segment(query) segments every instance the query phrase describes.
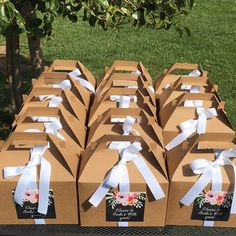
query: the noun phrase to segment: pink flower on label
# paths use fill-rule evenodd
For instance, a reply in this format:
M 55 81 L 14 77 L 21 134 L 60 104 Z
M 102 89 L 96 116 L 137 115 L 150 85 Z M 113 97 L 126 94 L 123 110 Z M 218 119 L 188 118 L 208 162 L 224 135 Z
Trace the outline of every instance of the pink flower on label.
M 217 196 L 214 192 L 210 191 L 209 191 L 205 193 L 205 202 L 207 203 L 211 203 L 209 204 L 213 205 L 217 204 L 217 199 L 216 201 Z
M 128 204 L 128 197 L 126 193 L 122 193 L 118 192 L 116 195 L 116 200 L 117 204 L 122 204 L 123 206 L 127 206 Z
M 25 193 L 25 201 L 32 203 L 33 203 L 33 204 L 38 202 L 39 197 L 38 190 L 29 190 L 27 189 Z
M 225 198 L 227 193 L 225 192 L 219 192 L 216 199 L 217 203 L 217 205 L 221 205 L 223 202 Z

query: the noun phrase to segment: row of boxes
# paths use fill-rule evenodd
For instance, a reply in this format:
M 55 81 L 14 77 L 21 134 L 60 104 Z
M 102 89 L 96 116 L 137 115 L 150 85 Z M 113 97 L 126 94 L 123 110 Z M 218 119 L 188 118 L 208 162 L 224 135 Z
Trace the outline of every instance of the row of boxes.
M 0 224 L 79 224 L 83 226 L 110 226 L 114 227 L 143 226 L 185 225 L 235 227 L 236 198 L 234 189 L 236 170 L 233 159 L 236 155 L 235 141 L 235 133 L 225 113 L 224 104 L 217 92 L 218 87 L 212 84 L 207 75 L 197 64 L 175 64 L 165 71 L 155 83 L 141 62 L 129 61 L 115 61 L 111 67 L 107 68 L 98 84 L 90 72 L 78 61 L 55 60 L 33 83 L 33 88 L 25 98 L 23 105 L 13 124 L 13 129 L 6 141 L 1 143 L 0 166 L 3 173 L 0 177 L 1 206 Z
M 80 62 L 76 61 L 55 60 L 50 67 L 41 74 L 37 80 L 33 80 L 33 88 L 25 98 L 23 105 L 13 124 L 12 132 L 7 139 L 2 145 L 0 155 L 0 168 L 3 174 L 0 177 L 1 203 L 0 224 L 79 224 L 79 217 L 77 191 L 77 185 L 78 169 L 80 164 L 81 154 L 86 145 L 87 131 L 87 122 L 91 105 L 93 101 L 96 87 L 96 81 L 92 75 Z
M 166 224 L 171 225 L 183 225 L 227 227 L 232 227 L 236 226 L 235 203 L 236 199 L 234 186 L 236 174 L 235 169 L 236 146 L 235 133 L 226 115 L 224 108 L 224 103 L 217 92 L 218 86 L 212 84 L 207 76 L 207 72 L 202 70 L 197 64 L 176 64 L 164 71 L 163 75 L 156 81 L 155 90 L 158 106 L 158 115 L 161 126 L 163 130 L 163 136 L 166 153 L 166 161 L 170 184 L 166 220 Z

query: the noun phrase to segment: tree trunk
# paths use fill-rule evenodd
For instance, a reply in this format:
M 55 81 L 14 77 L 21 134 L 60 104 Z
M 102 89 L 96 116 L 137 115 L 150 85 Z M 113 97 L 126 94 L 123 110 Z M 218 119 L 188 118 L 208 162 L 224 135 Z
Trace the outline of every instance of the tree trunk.
M 29 32 L 27 35 L 28 39 L 28 43 L 30 54 L 31 61 L 32 67 L 33 73 L 32 71 L 32 76 L 37 77 L 44 69 L 43 50 L 42 52 L 41 46 L 41 42 L 40 38 L 36 38 L 31 36 Z M 24 3 L 20 10 L 20 12 L 23 16 L 25 20 L 26 24 L 26 29 L 29 30 L 29 27 L 28 27 L 30 23 L 33 19 L 37 18 L 36 13 L 33 8 L 30 1 L 24 1 Z
M 19 35 L 15 33 L 15 29 L 11 26 L 10 26 L 7 31 L 6 38 L 6 66 L 7 78 L 9 85 L 11 96 L 11 103 L 12 113 L 15 114 L 20 108 L 23 100 L 22 99 L 21 81 L 20 76 L 19 68 L 20 50 L 19 39 Z
M 41 40 L 39 38 L 35 39 L 31 36 L 28 33 L 28 42 L 30 54 L 31 61 L 32 67 L 32 75 L 35 79 L 37 77 L 43 72 L 44 68 L 43 52 L 41 48 L 41 44 L 40 42 Z

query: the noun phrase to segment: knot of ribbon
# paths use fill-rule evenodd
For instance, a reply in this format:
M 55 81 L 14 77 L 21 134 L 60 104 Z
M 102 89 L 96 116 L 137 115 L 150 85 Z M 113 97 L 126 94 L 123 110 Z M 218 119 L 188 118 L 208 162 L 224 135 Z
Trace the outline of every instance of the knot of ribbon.
M 182 122 L 179 126 L 182 132 L 174 138 L 171 142 L 166 145 L 166 148 L 168 151 L 172 149 L 180 144 L 188 138 L 194 133 L 197 132 L 197 134 L 202 134 L 206 132 L 207 120 L 210 119 L 211 119 L 217 116 L 217 113 L 215 108 L 206 109 L 202 107 L 196 107 L 198 118 L 196 119 L 192 119 Z
M 235 182 L 236 174 L 236 168 L 232 161 L 229 159 L 236 156 L 236 148 L 231 148 L 233 149 L 228 149 L 218 152 L 216 149 L 215 154 L 217 158 L 213 161 L 209 161 L 204 159 L 198 159 L 193 161 L 190 165 L 191 168 L 194 174 L 199 175 L 201 175 L 196 182 L 180 201 L 182 204 L 188 206 L 194 202 L 195 198 L 199 196 L 199 195 L 207 186 L 211 181 L 212 183 L 212 191 L 222 191 L 222 179 L 221 166 L 230 166 L 233 168 L 234 178 L 234 190 L 232 203 L 231 208 L 231 214 L 236 214 L 236 180 Z
M 115 95 L 111 95 L 110 97 L 110 101 L 120 102 L 119 103 L 119 108 L 129 108 L 129 106 L 132 99 L 136 104 L 137 100 L 137 96 L 133 95 L 125 96 Z
M 40 101 L 45 101 L 50 100 L 48 106 L 49 107 L 58 107 L 61 103 L 63 100 L 60 96 L 52 95 L 42 95 L 38 96 L 38 97 Z
M 37 117 L 35 116 L 31 118 L 35 121 L 42 122 L 44 123 L 45 130 L 43 132 L 52 134 L 56 136 L 64 141 L 65 141 L 65 139 L 63 135 L 59 133 L 59 130 L 63 128 L 63 127 L 59 119 L 60 118 L 54 117 L 49 117 L 39 116 Z M 36 129 L 26 129 L 25 132 L 41 132 L 40 130 Z
M 81 73 L 81 72 L 78 68 L 69 73 L 69 77 L 70 75 L 74 80 L 79 81 L 80 84 L 87 89 L 93 93 L 95 93 L 95 89 L 93 85 L 88 81 L 80 77 Z
M 123 135 L 129 135 L 130 133 L 130 132 L 134 131 L 137 135 L 141 135 L 140 134 L 136 129 L 133 129 L 133 125 L 135 124 L 136 119 L 130 116 L 127 116 L 124 122 L 123 127 Z
M 39 190 L 38 208 L 37 211 L 42 214 L 46 215 L 48 210 L 49 200 L 50 181 L 51 175 L 51 163 L 44 158 L 44 154 L 48 147 L 48 146 L 38 145 L 31 149 L 31 155 L 30 160 L 25 166 L 9 167 L 5 167 L 3 170 L 4 178 L 12 178 L 21 175 L 17 183 L 16 188 L 14 194 L 14 201 L 18 204 L 22 206 L 24 202 L 25 196 L 25 192 L 28 190 Z M 40 165 L 39 189 L 37 183 L 37 166 Z

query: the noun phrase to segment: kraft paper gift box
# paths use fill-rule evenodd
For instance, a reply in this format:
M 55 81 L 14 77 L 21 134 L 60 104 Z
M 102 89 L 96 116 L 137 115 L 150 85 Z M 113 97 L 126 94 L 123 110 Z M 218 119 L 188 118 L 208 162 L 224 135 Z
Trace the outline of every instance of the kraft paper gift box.
M 151 84 L 149 81 L 145 81 L 141 75 L 126 73 L 113 73 L 107 80 L 101 81 L 100 85 L 97 89 L 96 91 L 96 95 L 101 95 L 109 89 L 109 88 L 114 87 L 136 87 L 140 88 L 144 86 L 146 86 L 149 94 L 150 94 L 150 96 L 154 97 L 154 93 L 153 82 Z
M 168 192 L 168 180 L 161 146 L 157 143 L 146 143 L 141 136 L 133 136 L 105 135 L 95 143 L 91 143 L 84 152 L 81 159 L 80 172 L 78 181 L 80 217 L 81 226 L 164 226 L 166 211 L 166 207 Z M 118 143 L 122 145 L 126 145 L 126 148 L 120 146 L 120 155 L 117 149 L 109 149 L 106 145 L 112 145 L 116 146 Z M 152 190 L 148 188 L 146 181 L 151 185 Z M 146 182 L 144 178 L 145 173 L 150 176 L 145 176 Z M 128 153 L 132 153 L 130 157 Z M 123 176 L 115 176 L 120 174 Z M 139 161 L 143 162 L 138 164 Z M 140 152 L 140 146 L 142 149 Z M 126 170 L 128 171 L 128 177 Z
M 68 75 L 70 74 L 63 72 L 55 72 L 57 73 L 51 72 L 43 72 L 39 77 L 37 80 L 33 78 L 32 83 L 33 87 L 49 87 L 60 88 L 64 90 L 70 90 L 66 92 L 69 93 L 73 93 L 84 105 L 88 110 L 89 107 L 91 102 L 92 102 L 94 95 L 90 92 L 84 87 L 82 86 L 80 82 L 72 78 L 73 77 Z
M 97 88 L 99 89 L 100 86 L 108 80 L 111 75 L 116 72 L 128 73 L 129 74 L 131 73 L 141 75 L 144 80 L 144 81 L 148 81 L 151 86 L 153 82 L 153 81 L 150 75 L 147 70 L 143 65 L 141 62 L 134 61 L 130 61 L 118 60 L 116 61 L 114 61 L 113 65 L 105 70 L 105 72 L 101 79 L 99 84 Z
M 164 142 L 168 151 L 178 144 L 177 137 L 182 140 L 180 143 L 190 137 L 193 133 L 197 132 L 198 134 L 207 133 L 216 133 L 214 134 L 223 133 L 234 134 L 233 128 L 228 120 L 224 110 L 224 102 L 219 102 L 217 97 L 213 94 L 193 94 L 185 94 L 175 100 L 170 104 L 166 105 L 159 113 L 160 125 L 163 129 Z M 173 144 L 175 139 L 176 145 Z
M 175 63 L 168 69 L 164 70 L 164 73 L 156 80 L 155 87 L 155 92 L 158 99 L 163 92 L 163 91 L 183 76 L 185 77 L 188 76 L 194 78 L 194 77 L 201 78 L 201 77 L 206 78 L 207 76 L 207 71 L 202 71 L 201 67 L 197 64 L 179 63 Z M 180 71 L 182 73 L 177 73 Z
M 13 125 L 18 125 L 22 123 L 31 123 L 34 130 L 34 124 L 40 123 L 44 126 L 45 132 L 49 132 L 55 134 L 63 140 L 64 139 L 67 141 L 72 141 L 77 144 L 83 149 L 85 145 L 87 128 L 77 119 L 67 111 L 65 109 L 53 108 L 49 107 L 45 108 L 44 107 L 40 108 L 36 107 L 28 107 L 22 115 L 16 119 Z
M 94 77 L 91 73 L 80 61 L 72 60 L 54 60 L 53 62 L 47 70 L 47 72 L 55 72 L 53 73 L 60 72 L 66 72 L 68 73 L 77 69 L 79 70 L 81 74 L 79 76 L 92 84 L 95 89 L 96 85 L 96 81 Z
M 14 132 L 36 133 L 47 133 L 52 135 L 58 139 L 61 141 L 59 142 L 66 142 L 68 147 L 68 144 L 72 150 L 79 156 L 84 149 L 73 139 L 68 134 L 65 128 L 65 131 L 61 129 L 61 130 L 59 129 L 56 133 L 53 129 L 47 128 L 45 128 L 45 124 L 43 123 L 21 123 L 12 128 Z
M 182 150 L 180 148 L 175 150 L 175 155 L 169 165 L 175 165 L 176 169 L 171 178 L 169 193 L 166 222 L 167 225 L 181 225 L 227 227 L 236 227 L 235 202 L 235 185 L 236 143 L 235 136 L 223 134 L 221 135 L 207 135 L 195 136 L 190 139 Z M 176 162 L 176 158 L 178 159 L 178 163 Z
M 27 107 L 28 106 L 39 107 L 58 107 L 59 109 L 62 107 L 64 108 L 73 115 L 84 124 L 86 123 L 87 114 L 87 110 L 86 108 L 81 102 L 69 89 L 63 90 L 59 88 L 40 87 L 36 87 L 31 90 L 31 91 L 29 95 L 25 98 L 24 103 L 28 105 L 26 106 L 23 106 L 19 114 L 19 116 L 22 114 Z
M 0 224 L 78 224 L 79 221 L 78 216 L 77 197 L 76 180 L 78 164 L 78 158 L 68 146 L 69 144 L 60 141 L 55 136 L 41 133 L 34 134 L 18 133 L 12 133 L 3 146 L 0 155 L 0 170 L 1 168 L 0 182 L 1 200 L 0 205 L 1 209 L 0 216 Z
M 148 114 L 150 116 L 154 116 L 156 120 L 156 105 L 149 96 L 144 96 L 142 93 L 142 89 L 128 88 L 111 88 L 102 96 L 97 96 L 90 110 L 89 120 L 88 124 L 89 128 L 97 118 L 97 116 L 103 114 L 103 111 L 104 112 L 110 108 L 125 108 L 123 109 L 130 108 L 139 108 L 145 110 Z
M 164 106 L 186 93 L 213 93 L 217 96 L 219 97 L 217 93 L 218 87 L 217 85 L 213 85 L 210 80 L 205 77 L 182 77 L 174 83 L 167 89 L 162 93 L 158 100 L 158 107 L 160 111 Z M 220 97 L 219 100 L 220 102 Z
M 163 143 L 162 130 L 155 119 L 153 117 L 149 117 L 147 113 L 140 109 L 133 108 L 127 109 L 112 108 L 107 110 L 104 114 L 98 117 L 89 130 L 88 141 L 87 143 L 93 142 L 101 138 L 104 134 L 111 135 L 140 135 L 145 140 L 151 142 L 157 142 L 163 147 Z

